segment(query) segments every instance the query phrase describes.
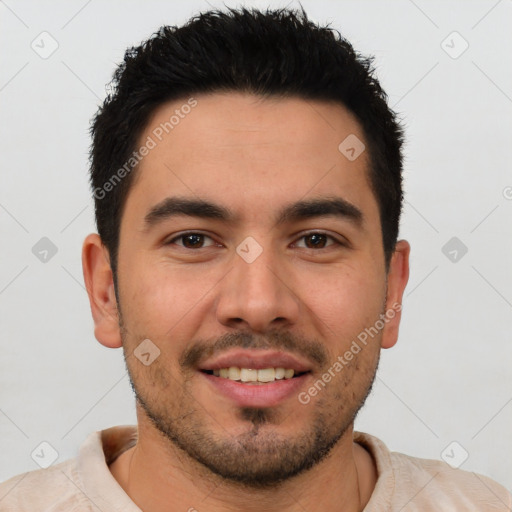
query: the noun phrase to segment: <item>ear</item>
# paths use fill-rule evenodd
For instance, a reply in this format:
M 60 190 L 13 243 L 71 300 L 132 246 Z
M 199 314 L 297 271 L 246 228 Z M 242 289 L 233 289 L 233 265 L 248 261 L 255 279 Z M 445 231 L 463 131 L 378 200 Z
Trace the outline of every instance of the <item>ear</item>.
M 406 240 L 397 241 L 390 263 L 387 279 L 386 316 L 386 322 L 381 342 L 382 348 L 391 348 L 397 342 L 402 308 L 402 302 L 403 294 L 409 278 L 409 265 L 410 245 Z
M 113 281 L 113 276 L 110 264 L 110 260 L 108 251 L 97 234 L 90 234 L 85 239 L 82 250 L 82 262 L 84 278 L 95 326 L 95 338 L 103 345 L 110 348 L 118 348 L 122 346 L 117 305 Z

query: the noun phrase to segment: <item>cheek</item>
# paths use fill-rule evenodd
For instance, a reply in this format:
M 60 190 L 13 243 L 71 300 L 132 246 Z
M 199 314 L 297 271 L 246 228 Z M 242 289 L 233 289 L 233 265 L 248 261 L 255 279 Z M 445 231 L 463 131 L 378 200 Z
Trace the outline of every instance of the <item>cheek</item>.
M 311 313 L 319 319 L 326 337 L 330 338 L 335 334 L 343 339 L 347 337 L 356 335 L 366 327 L 374 323 L 382 311 L 385 298 L 385 280 L 370 268 L 363 269 L 346 267 L 342 269 L 330 269 L 321 275 L 316 275 L 313 279 L 309 278 L 302 281 L 302 287 L 301 298 L 308 307 Z M 306 284 L 315 283 L 313 288 Z
M 120 291 L 123 316 L 129 321 L 133 330 L 151 338 L 159 339 L 171 336 L 174 329 L 182 331 L 184 326 L 182 320 L 186 317 L 188 321 L 201 314 L 208 305 L 211 292 L 218 278 L 210 273 L 190 268 L 176 268 L 159 261 L 145 261 L 139 260 L 130 265 L 130 269 L 126 268 L 122 281 L 120 276 Z

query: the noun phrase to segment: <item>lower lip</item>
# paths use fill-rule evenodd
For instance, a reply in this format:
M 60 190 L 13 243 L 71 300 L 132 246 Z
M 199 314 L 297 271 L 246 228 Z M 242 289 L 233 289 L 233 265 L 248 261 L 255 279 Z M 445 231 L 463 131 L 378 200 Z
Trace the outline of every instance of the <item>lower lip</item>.
M 207 379 L 210 384 L 214 389 L 233 401 L 240 407 L 272 407 L 278 405 L 285 400 L 293 396 L 297 396 L 300 390 L 304 385 L 309 374 L 306 373 L 290 379 L 277 380 L 273 382 L 260 384 L 246 384 L 228 379 L 201 372 L 200 372 L 203 377 Z

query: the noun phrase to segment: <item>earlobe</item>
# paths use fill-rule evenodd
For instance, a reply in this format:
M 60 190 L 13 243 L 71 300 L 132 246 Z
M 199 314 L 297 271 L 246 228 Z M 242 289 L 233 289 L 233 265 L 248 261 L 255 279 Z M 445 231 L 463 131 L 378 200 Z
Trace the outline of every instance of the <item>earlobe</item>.
M 98 234 L 90 234 L 85 239 L 82 251 L 82 262 L 84 278 L 95 326 L 95 338 L 103 345 L 110 348 L 118 348 L 122 346 L 119 323 L 118 309 L 108 251 L 102 243 Z
M 390 348 L 395 345 L 398 339 L 399 326 L 401 318 L 402 304 L 403 294 L 409 278 L 409 264 L 410 246 L 407 241 L 402 240 L 397 242 L 390 264 L 388 272 L 388 279 L 386 305 L 386 316 L 388 320 L 384 329 L 381 344 L 382 348 Z

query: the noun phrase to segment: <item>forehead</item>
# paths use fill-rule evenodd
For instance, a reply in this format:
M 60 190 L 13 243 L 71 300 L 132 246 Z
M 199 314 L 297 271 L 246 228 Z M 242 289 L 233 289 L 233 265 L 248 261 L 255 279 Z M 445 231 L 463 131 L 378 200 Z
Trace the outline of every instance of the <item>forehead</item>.
M 364 136 L 360 124 L 350 112 L 340 104 L 293 98 L 264 98 L 250 94 L 232 93 L 215 93 L 169 102 L 156 109 L 139 139 L 139 147 L 146 145 L 151 148 L 139 163 L 133 185 L 128 196 L 126 208 L 146 209 L 170 195 L 176 195 L 206 198 L 225 205 L 241 214 L 254 215 L 254 206 L 261 212 L 291 201 L 311 197 L 338 195 L 366 210 L 369 215 L 378 215 L 368 176 L 368 156 L 365 150 L 356 158 L 347 158 L 345 141 L 359 153 L 364 145 Z M 348 156 L 353 157 L 355 152 L 349 152 Z

